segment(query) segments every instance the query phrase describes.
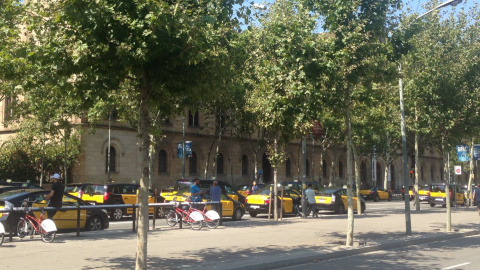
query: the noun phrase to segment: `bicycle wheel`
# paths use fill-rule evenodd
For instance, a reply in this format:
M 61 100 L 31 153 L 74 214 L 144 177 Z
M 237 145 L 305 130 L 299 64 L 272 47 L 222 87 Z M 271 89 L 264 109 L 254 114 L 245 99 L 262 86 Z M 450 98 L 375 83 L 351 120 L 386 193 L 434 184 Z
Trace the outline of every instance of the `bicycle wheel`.
M 179 217 L 178 217 L 177 213 L 170 211 L 172 212 L 170 212 L 166 215 L 166 219 L 167 223 L 170 227 L 174 227 L 177 223 L 179 221 Z
M 41 234 L 42 241 L 46 243 L 50 243 L 54 241 L 56 235 L 56 231 L 51 232 L 47 232 L 42 229 L 41 228 L 40 236 Z
M 205 222 L 207 226 L 207 227 L 212 229 L 217 228 L 220 222 L 220 219 L 218 219 L 212 220 L 207 218 L 206 220 L 205 218 Z
M 26 221 L 25 219 L 21 218 L 18 223 L 17 226 L 17 233 L 19 237 L 19 238 L 23 238 L 28 235 L 33 235 L 34 230 L 33 227 L 33 226 L 30 221 Z
M 203 225 L 203 221 L 193 221 L 193 220 L 189 222 L 190 225 L 193 230 L 199 230 L 201 229 Z

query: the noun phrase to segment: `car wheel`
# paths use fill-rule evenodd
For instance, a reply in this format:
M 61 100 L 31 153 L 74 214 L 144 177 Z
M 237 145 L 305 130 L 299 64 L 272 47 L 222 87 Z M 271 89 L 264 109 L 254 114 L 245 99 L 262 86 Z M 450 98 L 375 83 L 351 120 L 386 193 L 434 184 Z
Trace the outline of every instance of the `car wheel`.
M 255 212 L 249 211 L 249 215 L 252 217 L 256 217 L 257 215 L 257 213 Z
M 163 208 L 158 208 L 156 211 L 156 218 L 164 218 L 165 216 L 165 212 L 164 214 Z
M 240 220 L 242 218 L 243 214 L 243 213 L 242 209 L 238 208 L 237 207 L 234 211 L 234 213 L 232 217 L 233 220 Z
M 430 203 L 431 208 L 432 207 L 435 207 L 435 203 Z
M 92 216 L 87 224 L 86 229 L 86 230 L 91 231 L 95 231 L 104 229 L 103 228 L 103 224 L 102 219 L 98 216 Z
M 343 214 L 345 213 L 345 209 L 343 205 L 344 204 L 340 204 L 338 207 L 336 212 L 339 214 Z
M 122 219 L 123 215 L 123 210 L 119 208 L 114 209 L 111 213 L 110 218 L 113 221 L 118 221 Z
M 376 195 L 374 195 L 373 201 L 376 202 L 378 202 L 380 199 L 377 193 Z

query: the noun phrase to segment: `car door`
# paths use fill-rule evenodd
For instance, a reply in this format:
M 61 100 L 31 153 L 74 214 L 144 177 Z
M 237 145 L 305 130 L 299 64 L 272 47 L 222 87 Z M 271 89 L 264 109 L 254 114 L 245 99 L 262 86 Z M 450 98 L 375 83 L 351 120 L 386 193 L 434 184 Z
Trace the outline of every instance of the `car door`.
M 377 192 L 380 198 L 380 199 L 384 200 L 388 199 L 388 193 L 385 189 L 381 187 L 377 187 Z
M 226 195 L 223 193 L 221 193 L 222 214 L 223 217 L 231 217 L 233 216 L 234 208 L 234 203 L 231 198 Z
M 77 210 L 69 210 L 63 209 L 58 210 L 53 218 L 53 220 L 58 229 L 73 229 L 77 227 Z M 36 193 L 36 197 L 29 198 L 29 200 L 33 199 L 34 202 L 31 207 L 47 207 L 47 201 L 43 199 L 43 195 Z M 74 197 L 69 196 L 64 194 L 62 201 L 62 207 L 67 206 L 78 206 L 79 204 L 78 200 Z M 80 226 L 82 229 L 85 225 L 86 217 L 86 210 L 80 210 Z M 35 211 L 34 214 L 37 219 L 40 215 L 40 212 Z M 49 219 L 48 214 L 45 213 L 45 217 Z
M 225 191 L 230 198 L 234 200 L 239 201 L 239 197 L 238 194 L 235 189 L 231 186 L 227 184 L 225 186 Z

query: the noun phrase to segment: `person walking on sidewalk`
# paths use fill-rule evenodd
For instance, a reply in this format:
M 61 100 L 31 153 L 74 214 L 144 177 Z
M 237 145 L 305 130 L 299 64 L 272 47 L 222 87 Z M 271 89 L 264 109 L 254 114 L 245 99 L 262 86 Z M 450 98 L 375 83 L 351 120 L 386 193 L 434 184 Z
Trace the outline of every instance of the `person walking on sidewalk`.
M 306 191 L 305 189 L 305 194 L 307 198 L 308 206 L 309 212 L 308 210 L 307 217 L 310 213 L 310 210 L 313 211 L 312 217 L 318 217 L 318 216 L 315 205 L 315 194 L 312 188 L 312 184 L 308 184 Z
M 477 209 L 480 216 L 480 184 L 477 184 L 477 186 L 474 190 L 473 195 L 473 200 L 477 207 Z

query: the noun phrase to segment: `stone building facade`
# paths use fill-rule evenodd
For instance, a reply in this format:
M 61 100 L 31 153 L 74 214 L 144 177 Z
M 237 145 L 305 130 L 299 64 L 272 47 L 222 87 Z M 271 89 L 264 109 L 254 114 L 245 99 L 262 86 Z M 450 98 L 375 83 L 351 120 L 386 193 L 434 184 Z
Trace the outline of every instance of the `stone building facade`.
M 181 178 L 184 170 L 186 178 L 215 178 L 232 183 L 234 186 L 251 183 L 260 172 L 264 182 L 273 181 L 273 171 L 267 157 L 267 150 L 265 146 L 258 148 L 258 141 L 256 137 L 238 139 L 225 135 L 220 138 L 214 136 L 212 130 L 208 128 L 207 118 L 197 112 L 194 116 L 186 109 L 184 117 L 171 118 L 168 123 L 162 125 L 163 137 L 158 145 L 151 183 L 152 188 L 165 189 L 173 186 L 176 180 Z M 139 139 L 136 131 L 124 123 L 112 121 L 110 127 L 107 122 L 96 127 L 93 132 L 87 121 L 76 117 L 72 121 L 76 129 L 81 129 L 81 153 L 67 182 L 85 182 L 106 183 L 109 175 L 116 182 L 138 182 L 140 175 L 140 153 L 138 149 Z M 320 145 L 308 139 L 306 152 L 307 160 L 307 181 L 317 181 L 323 184 L 341 185 L 346 184 L 346 152 L 344 148 L 322 150 Z M 391 163 L 390 170 L 391 176 L 386 178 L 386 161 L 381 157 L 376 157 L 376 176 L 372 177 L 372 159 L 370 155 L 359 156 L 360 178 L 361 182 L 382 186 L 386 180 L 386 187 L 398 190 L 403 186 L 402 157 L 397 158 Z M 420 159 L 420 185 L 443 181 L 443 169 L 442 158 L 435 151 L 429 151 Z M 288 148 L 289 158 L 278 169 L 278 180 L 301 180 L 301 141 L 293 141 Z M 0 104 L 0 144 L 16 134 L 14 128 L 4 128 L 3 119 L 8 116 L 8 100 L 2 100 Z M 177 157 L 177 144 L 184 140 L 192 142 L 192 157 L 185 158 L 185 170 L 182 160 Z M 110 140 L 110 175 L 107 168 L 108 149 Z M 457 180 L 461 183 L 467 183 L 466 175 Z M 215 155 L 218 146 L 218 156 Z M 413 179 L 409 175 L 411 184 Z

